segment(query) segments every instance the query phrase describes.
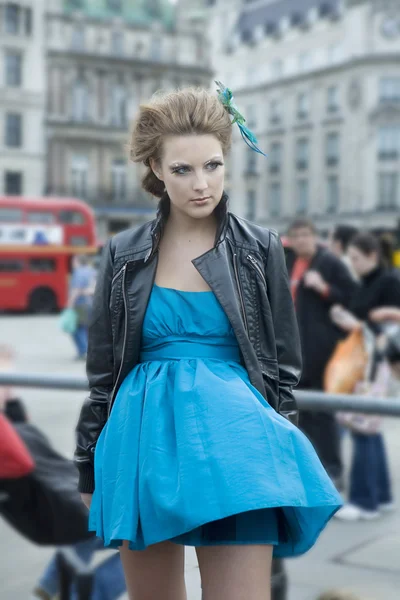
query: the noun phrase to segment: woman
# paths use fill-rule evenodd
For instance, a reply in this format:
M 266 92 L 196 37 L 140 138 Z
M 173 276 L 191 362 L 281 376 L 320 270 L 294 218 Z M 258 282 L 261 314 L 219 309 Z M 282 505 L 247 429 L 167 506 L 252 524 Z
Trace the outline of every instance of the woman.
M 132 135 L 131 158 L 145 164 L 144 189 L 161 200 L 155 221 L 117 235 L 105 249 L 94 299 L 87 365 L 91 393 L 82 410 L 78 426 L 76 459 L 81 475 L 80 489 L 87 506 L 91 505 L 90 525 L 109 547 L 120 547 L 130 599 L 183 600 L 186 596 L 184 580 L 184 545 L 196 546 L 205 600 L 270 599 L 270 563 L 274 549 L 275 556 L 295 556 L 308 550 L 342 502 L 308 441 L 291 422 L 297 415 L 291 387 L 297 384 L 300 372 L 300 348 L 282 249 L 278 236 L 229 213 L 224 189 L 224 163 L 231 141 L 233 114 L 245 138 L 257 150 L 255 138 L 243 125 L 244 120 L 232 104 L 229 90 L 222 90 L 218 98 L 204 90 L 184 90 L 157 97 L 140 109 Z
M 363 326 L 364 321 L 378 334 L 379 330 L 377 323 L 395 316 L 396 307 L 400 307 L 400 277 L 398 272 L 385 266 L 379 241 L 374 235 L 367 233 L 360 233 L 353 238 L 349 247 L 349 256 L 354 269 L 360 280 L 360 286 L 354 294 L 350 307 L 350 312 L 338 307 L 333 308 L 332 317 L 337 325 L 347 331 L 352 331 Z M 372 432 L 368 434 L 355 430 L 352 434 L 354 448 L 350 480 L 349 503 L 336 513 L 336 517 L 345 520 L 373 519 L 379 517 L 382 512 L 392 508 L 392 497 L 384 439 L 381 433 Z

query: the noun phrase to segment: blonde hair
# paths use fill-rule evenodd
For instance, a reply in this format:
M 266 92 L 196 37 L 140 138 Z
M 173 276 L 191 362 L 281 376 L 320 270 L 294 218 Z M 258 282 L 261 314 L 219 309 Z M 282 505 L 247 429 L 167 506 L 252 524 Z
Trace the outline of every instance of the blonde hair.
M 330 590 L 320 595 L 317 600 L 361 600 L 360 598 L 351 592 L 343 590 Z
M 142 180 L 142 187 L 152 195 L 161 198 L 164 193 L 164 185 L 153 172 L 150 166 L 150 159 L 159 162 L 162 157 L 164 137 L 168 135 L 174 135 L 178 136 L 196 134 L 210 134 L 215 136 L 221 144 L 224 155 L 229 149 L 231 144 L 232 130 L 231 118 L 217 96 L 202 88 L 186 88 L 181 90 L 165 93 L 158 93 L 152 97 L 149 103 L 140 105 L 138 115 L 134 123 L 130 147 L 130 157 L 133 162 L 141 162 L 148 168 Z

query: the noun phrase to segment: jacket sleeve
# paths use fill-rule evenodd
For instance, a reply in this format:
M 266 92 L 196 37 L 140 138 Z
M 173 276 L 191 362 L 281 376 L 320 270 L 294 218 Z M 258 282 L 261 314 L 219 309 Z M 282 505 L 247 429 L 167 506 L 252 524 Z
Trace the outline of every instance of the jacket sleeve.
M 297 424 L 297 405 L 291 388 L 300 382 L 302 364 L 301 349 L 297 320 L 292 299 L 284 252 L 280 238 L 276 232 L 270 231 L 270 242 L 267 260 L 266 274 L 268 286 L 268 293 L 274 326 L 279 372 L 279 398 L 278 413 Z
M 111 241 L 104 247 L 94 295 L 91 320 L 89 326 L 89 335 L 87 359 L 87 373 L 89 384 L 90 394 L 83 404 L 76 429 L 76 448 L 74 458 L 79 471 L 79 492 L 84 493 L 92 493 L 94 489 L 94 451 L 97 440 L 106 422 L 110 397 L 113 387 L 114 379 L 113 375 L 114 369 L 113 349 L 111 319 L 109 305 L 113 272 L 113 259 L 111 245 Z
M 352 297 L 358 286 L 357 282 L 353 278 L 347 266 L 339 259 L 333 256 L 329 258 L 334 261 L 331 272 L 331 281 L 328 282 L 329 288 L 329 292 L 326 297 L 327 301 L 331 304 L 340 304 L 345 307 L 348 308 Z

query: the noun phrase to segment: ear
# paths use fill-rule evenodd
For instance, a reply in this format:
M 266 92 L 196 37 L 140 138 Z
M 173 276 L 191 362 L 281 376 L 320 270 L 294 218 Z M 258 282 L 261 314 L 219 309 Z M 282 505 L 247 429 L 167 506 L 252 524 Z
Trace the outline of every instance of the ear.
M 157 178 L 161 181 L 163 181 L 163 179 L 160 172 L 160 166 L 158 162 L 154 159 L 152 158 L 151 157 L 149 161 L 150 163 L 150 167 Z

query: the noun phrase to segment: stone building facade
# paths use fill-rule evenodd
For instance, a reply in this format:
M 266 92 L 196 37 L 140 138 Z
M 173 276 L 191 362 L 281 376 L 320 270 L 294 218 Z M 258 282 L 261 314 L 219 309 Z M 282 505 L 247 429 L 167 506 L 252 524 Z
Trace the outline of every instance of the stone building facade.
M 46 131 L 48 160 L 47 169 L 47 193 L 76 196 L 88 200 L 97 211 L 101 238 L 142 218 L 146 219 L 154 210 L 155 203 L 140 190 L 140 168 L 129 162 L 127 148 L 130 125 L 140 102 L 148 98 L 158 90 L 190 85 L 209 85 L 210 77 L 209 56 L 203 34 L 176 22 L 173 4 L 166 0 L 154 0 L 150 2 L 132 2 L 124 0 L 73 1 L 51 0 L 46 17 L 47 63 L 47 108 Z
M 269 154 L 267 159 L 248 150 L 242 142 L 234 143 L 230 164 L 227 188 L 230 193 L 233 211 L 283 231 L 296 215 L 309 215 L 325 232 L 336 222 L 352 223 L 357 226 L 380 228 L 395 227 L 399 215 L 400 199 L 400 3 L 396 0 L 332 0 L 324 2 L 313 0 L 208 0 L 202 17 L 208 21 L 214 67 L 218 77 L 234 90 L 237 103 L 258 137 L 260 146 Z
M 44 124 L 46 100 L 44 31 L 44 0 L 23 0 L 11 2 L 0 1 L 0 194 L 15 195 L 23 194 L 30 195 L 39 195 L 43 193 L 45 173 L 45 163 Z

